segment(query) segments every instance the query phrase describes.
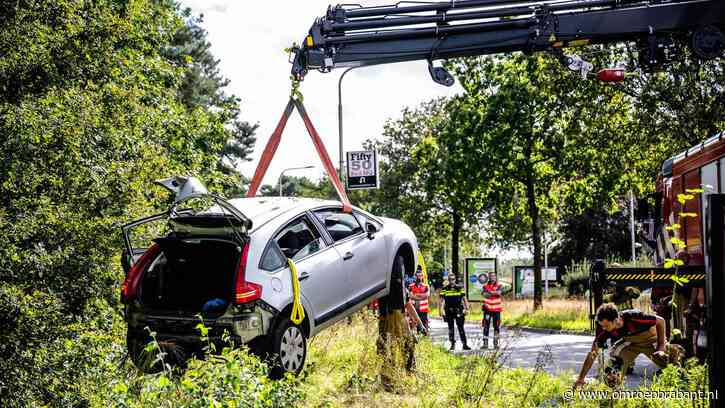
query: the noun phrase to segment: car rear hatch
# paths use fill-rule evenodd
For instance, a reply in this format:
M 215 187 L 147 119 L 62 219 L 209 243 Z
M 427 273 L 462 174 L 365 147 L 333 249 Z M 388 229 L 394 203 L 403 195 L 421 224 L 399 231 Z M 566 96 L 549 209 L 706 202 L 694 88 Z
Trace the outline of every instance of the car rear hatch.
M 132 222 L 122 227 L 126 249 L 124 256 L 127 276 L 122 289 L 122 302 L 136 304 L 147 318 L 173 317 L 186 318 L 201 314 L 206 318 L 214 318 L 224 314 L 228 305 L 235 302 L 240 286 L 240 280 L 244 283 L 244 274 L 251 221 L 224 199 L 208 192 L 196 179 L 173 178 L 158 182 L 177 194 L 172 207 L 166 212 Z M 166 234 L 152 240 L 153 244 L 147 248 L 133 248 L 133 231 L 152 222 L 165 222 Z

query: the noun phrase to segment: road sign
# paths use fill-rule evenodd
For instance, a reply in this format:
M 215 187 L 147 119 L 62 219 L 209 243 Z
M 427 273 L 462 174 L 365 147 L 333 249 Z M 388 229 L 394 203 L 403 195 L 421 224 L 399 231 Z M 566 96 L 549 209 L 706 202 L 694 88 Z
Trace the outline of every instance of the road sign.
M 534 266 L 514 266 L 514 291 L 516 296 L 532 296 L 534 292 Z M 547 268 L 541 267 L 542 273 L 542 284 L 546 279 L 550 282 L 556 282 L 558 277 L 558 267 L 554 266 L 550 266 Z
M 379 183 L 377 155 L 375 151 L 354 151 L 346 153 L 347 157 L 347 185 L 349 190 L 362 189 L 379 188 Z
M 488 274 L 492 272 L 497 273 L 497 258 L 465 258 L 465 288 L 466 296 L 469 301 L 474 301 L 479 302 L 483 301 L 482 290 L 483 286 L 488 282 Z

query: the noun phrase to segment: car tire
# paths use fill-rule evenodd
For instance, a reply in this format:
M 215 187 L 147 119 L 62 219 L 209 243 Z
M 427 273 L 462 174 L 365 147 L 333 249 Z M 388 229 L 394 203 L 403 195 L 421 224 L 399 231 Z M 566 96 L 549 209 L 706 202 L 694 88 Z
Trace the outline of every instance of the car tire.
M 146 351 L 147 345 L 153 340 L 151 336 L 145 333 L 131 332 L 127 332 L 127 347 L 129 356 L 133 364 L 141 371 L 146 374 L 154 374 L 162 371 L 164 367 L 161 361 L 157 361 L 158 351 L 155 349 L 150 352 Z M 158 341 L 158 346 L 165 355 L 164 362 L 174 367 L 185 368 L 188 359 L 187 350 L 183 347 L 175 342 L 163 341 Z
M 146 351 L 146 347 L 152 339 L 149 335 L 140 333 L 129 332 L 127 334 L 127 348 L 129 357 L 136 368 L 146 374 L 151 374 L 160 372 L 163 368 L 162 364 L 156 361 L 156 351 L 148 352 Z
M 285 317 L 278 324 L 272 334 L 272 342 L 271 346 L 272 362 L 270 373 L 270 377 L 274 379 L 279 379 L 283 377 L 285 373 L 290 373 L 296 376 L 302 371 L 305 363 L 307 351 L 307 341 L 302 327 L 293 323 L 290 319 Z
M 389 294 L 379 299 L 379 311 L 381 316 L 388 314 L 392 310 L 403 310 L 405 302 L 405 296 L 403 280 L 405 273 L 405 261 L 402 255 L 397 254 L 394 260 L 391 275 L 390 290 Z

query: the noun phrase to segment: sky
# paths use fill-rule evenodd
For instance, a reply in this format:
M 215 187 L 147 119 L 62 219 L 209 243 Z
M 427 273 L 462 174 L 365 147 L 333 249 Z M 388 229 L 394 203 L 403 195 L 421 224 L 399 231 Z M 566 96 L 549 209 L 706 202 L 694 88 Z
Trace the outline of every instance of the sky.
M 251 161 L 240 166 L 244 175 L 251 178 L 267 141 L 278 122 L 289 97 L 291 65 L 284 50 L 294 42 L 301 43 L 316 18 L 325 14 L 328 4 L 336 5 L 328 0 L 306 0 L 302 1 L 280 0 L 253 1 L 209 0 L 181 0 L 182 6 L 190 7 L 195 15 L 203 14 L 202 27 L 207 31 L 212 53 L 220 60 L 219 67 L 222 75 L 230 80 L 227 92 L 241 97 L 241 118 L 251 123 L 258 123 L 257 141 Z M 386 120 L 399 118 L 404 107 L 413 107 L 432 99 L 456 94 L 463 90 L 457 83 L 448 88 L 431 81 L 425 60 L 358 68 L 349 72 L 342 82 L 344 151 L 361 150 L 364 141 L 381 137 Z M 335 165 L 339 162 L 338 114 L 338 81 L 344 67 L 325 74 L 315 71 L 309 72 L 301 86 L 305 106 Z M 264 179 L 265 184 L 276 184 L 281 171 L 287 168 L 315 165 L 313 169 L 289 171 L 284 174 L 316 179 L 324 175 L 323 167 L 298 114 L 293 113 L 282 136 L 282 141 Z M 519 257 L 528 253 L 517 250 L 507 251 L 491 251 L 503 258 Z M 355 0 L 366 6 L 394 4 L 396 0 Z
M 289 96 L 291 67 L 284 50 L 294 42 L 301 43 L 316 18 L 325 14 L 330 0 L 279 1 L 182 0 L 181 4 L 204 16 L 202 27 L 207 31 L 212 52 L 219 61 L 221 74 L 231 81 L 227 91 L 241 97 L 241 118 L 251 123 L 259 123 L 257 142 L 251 161 L 240 167 L 244 175 L 251 178 L 266 143 L 280 118 Z M 450 88 L 434 83 L 430 78 L 425 61 L 357 68 L 346 75 L 342 83 L 344 139 L 344 151 L 361 150 L 364 140 L 380 138 L 387 118 L 399 118 L 403 107 L 412 107 L 434 98 L 450 96 L 462 90 L 457 84 Z M 315 71 L 309 72 L 301 87 L 305 106 L 336 167 L 339 161 L 338 116 L 338 80 L 345 68 L 341 68 L 325 74 Z M 315 169 L 286 172 L 289 176 L 305 176 L 315 179 L 323 175 L 323 167 L 298 114 L 294 113 L 287 125 L 279 148 L 267 172 L 264 183 L 276 183 L 281 171 L 286 168 L 314 165 Z M 359 0 L 367 6 L 393 4 L 393 0 Z

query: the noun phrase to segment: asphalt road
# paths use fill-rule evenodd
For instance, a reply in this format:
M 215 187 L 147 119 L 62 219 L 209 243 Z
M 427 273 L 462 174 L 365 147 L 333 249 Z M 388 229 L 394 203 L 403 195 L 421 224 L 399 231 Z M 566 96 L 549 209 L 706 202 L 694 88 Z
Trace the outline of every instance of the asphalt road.
M 520 330 L 515 331 L 502 328 L 500 348 L 504 350 L 502 354 L 504 364 L 509 367 L 535 368 L 538 358 L 544 362 L 544 369 L 552 374 L 570 373 L 574 381 L 588 352 L 591 348 L 594 336 L 579 335 L 534 333 Z M 456 348 L 454 353 L 464 355 L 486 352 L 480 349 L 482 342 L 482 330 L 480 324 L 466 323 L 465 328 L 469 345 L 473 350 L 464 352 L 456 328 Z M 635 363 L 634 373 L 628 376 L 627 381 L 628 388 L 636 388 L 645 378 L 650 379 L 657 368 L 651 361 L 640 354 Z M 430 322 L 430 336 L 434 343 L 443 345 L 446 349 L 450 347 L 447 325 L 443 320 L 434 317 Z M 597 372 L 597 362 L 589 372 L 589 377 L 593 378 Z

